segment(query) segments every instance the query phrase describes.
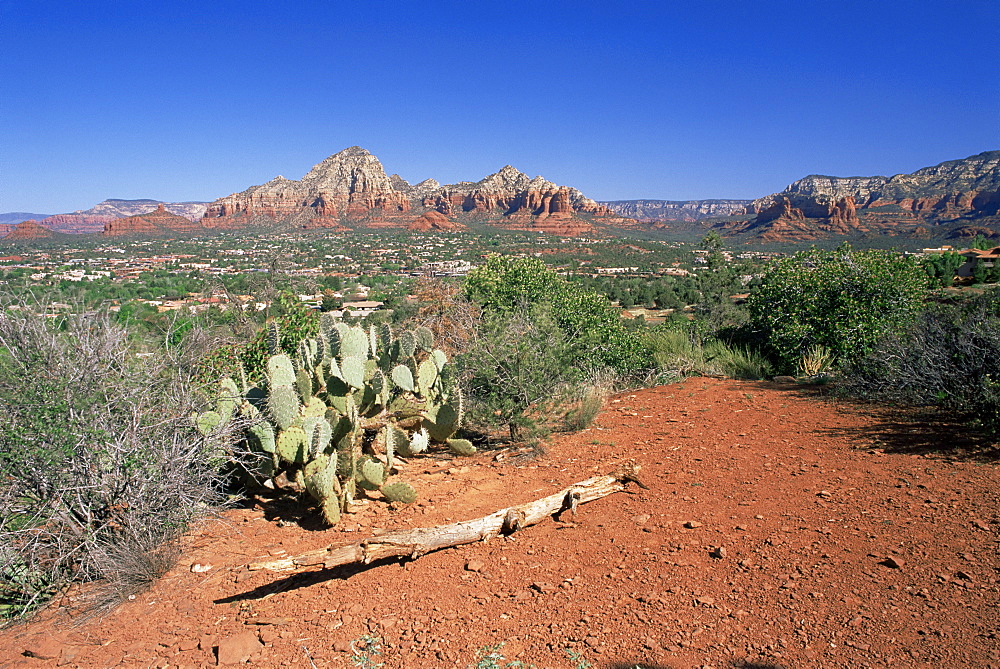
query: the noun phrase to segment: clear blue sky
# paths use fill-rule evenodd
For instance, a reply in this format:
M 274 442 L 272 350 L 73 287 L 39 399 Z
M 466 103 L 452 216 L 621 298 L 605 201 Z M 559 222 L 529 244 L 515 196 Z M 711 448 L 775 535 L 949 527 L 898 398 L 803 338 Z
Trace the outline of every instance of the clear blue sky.
M 277 0 L 116 1 L 0 0 L 0 211 L 55 213 L 87 208 L 107 197 L 208 201 L 282 174 L 295 180 L 331 153 L 358 144 L 407 180 L 477 180 L 509 163 L 525 172 L 579 188 L 593 199 L 760 197 L 812 172 L 842 176 L 898 173 L 1000 147 L 1000 2 L 993 0 L 746 1 L 469 0 L 281 2 Z

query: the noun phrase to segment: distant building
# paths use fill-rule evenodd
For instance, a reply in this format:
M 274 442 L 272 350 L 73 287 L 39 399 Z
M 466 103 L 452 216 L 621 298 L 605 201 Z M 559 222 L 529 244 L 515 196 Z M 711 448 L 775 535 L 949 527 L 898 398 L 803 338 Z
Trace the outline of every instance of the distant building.
M 359 318 L 366 316 L 379 310 L 384 306 L 384 303 L 379 301 L 366 301 L 345 302 L 342 306 L 343 311 L 348 315 Z

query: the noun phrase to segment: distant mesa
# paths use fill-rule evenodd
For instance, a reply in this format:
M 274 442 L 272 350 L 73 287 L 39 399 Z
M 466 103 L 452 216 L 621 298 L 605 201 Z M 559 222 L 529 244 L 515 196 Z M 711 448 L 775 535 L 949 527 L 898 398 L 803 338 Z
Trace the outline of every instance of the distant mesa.
M 42 224 L 56 231 L 74 234 L 103 232 L 107 224 L 114 220 L 155 211 L 162 204 L 169 213 L 182 216 L 192 221 L 199 221 L 204 214 L 207 204 L 203 202 L 162 202 L 151 199 L 107 199 L 86 210 L 80 210 L 70 213 L 53 215 L 40 220 Z
M 907 174 L 900 174 L 890 177 L 837 177 L 810 175 L 789 185 L 784 191 L 755 200 L 747 206 L 747 221 L 733 232 L 749 232 L 765 241 L 809 241 L 832 236 L 859 235 L 893 235 L 951 237 L 969 236 L 971 229 L 986 230 L 995 236 L 1000 228 L 1000 151 L 988 151 L 964 159 L 948 161 Z
M 253 226 L 269 226 L 340 230 L 378 228 L 455 230 L 474 224 L 521 230 L 534 230 L 563 235 L 575 235 L 593 232 L 596 225 L 610 225 L 620 221 L 621 217 L 573 188 L 557 185 L 540 177 L 531 178 L 509 165 L 477 182 L 463 182 L 442 186 L 431 178 L 413 186 L 397 175 L 387 175 L 378 159 L 361 147 L 351 147 L 323 160 L 298 182 L 279 176 L 266 183 L 217 200 L 209 205 L 202 223 L 207 228 L 234 229 Z
M 3 242 L 28 242 L 49 239 L 55 237 L 56 233 L 50 229 L 41 225 L 36 221 L 30 219 L 19 223 L 11 228 L 3 238 Z
M 747 207 L 754 201 L 743 199 L 717 199 L 678 201 L 661 200 L 640 200 L 602 201 L 598 202 L 623 217 L 635 219 L 641 222 L 652 222 L 673 221 L 694 222 L 699 220 L 744 214 Z
M 170 212 L 166 208 L 164 203 L 158 203 L 154 211 L 111 220 L 104 225 L 103 234 L 109 236 L 146 235 L 151 236 L 185 235 L 201 233 L 205 230 L 200 223 Z

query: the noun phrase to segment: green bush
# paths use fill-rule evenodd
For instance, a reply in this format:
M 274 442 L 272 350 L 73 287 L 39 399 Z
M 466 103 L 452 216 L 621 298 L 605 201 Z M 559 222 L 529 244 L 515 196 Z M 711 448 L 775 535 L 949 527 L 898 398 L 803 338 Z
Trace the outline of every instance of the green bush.
M 818 344 L 827 347 L 839 364 L 849 363 L 869 353 L 881 338 L 905 329 L 921 309 L 927 277 L 916 261 L 886 250 L 856 251 L 845 245 L 832 252 L 812 250 L 779 261 L 766 272 L 760 284 L 747 301 L 749 319 L 743 330 L 743 337 L 760 343 L 782 372 L 793 373 L 803 353 Z
M 594 390 L 593 372 L 576 363 L 576 350 L 554 318 L 551 306 L 543 303 L 530 308 L 517 309 L 509 312 L 492 312 L 484 316 L 467 352 L 460 359 L 463 386 L 466 390 L 468 423 L 486 431 L 506 427 L 512 439 L 539 438 L 562 425 L 573 426 L 588 422 L 596 412 Z
M 964 417 L 990 434 L 1000 433 L 1000 292 L 993 291 L 964 305 L 937 305 L 925 311 L 907 331 L 885 338 L 865 357 L 858 360 L 845 370 L 840 388 L 845 394 L 859 398 L 921 406 L 938 405 Z
M 168 567 L 172 556 L 169 544 L 218 497 L 220 480 L 216 469 L 226 436 L 220 433 L 202 437 L 192 427 L 188 412 L 194 408 L 191 389 L 172 372 L 172 362 L 151 354 L 138 355 L 125 330 L 105 316 L 73 316 L 56 323 L 28 313 L 0 312 L 0 482 L 0 614 L 11 616 L 30 610 L 70 582 L 108 579 L 102 598 L 130 594 Z
M 464 292 L 470 300 L 480 305 L 486 313 L 508 314 L 525 311 L 541 304 L 549 305 L 551 318 L 562 333 L 567 363 L 593 373 L 603 368 L 613 368 L 619 375 L 627 376 L 640 374 L 652 367 L 652 361 L 638 336 L 626 327 L 617 309 L 612 307 L 606 297 L 571 284 L 537 259 L 494 255 L 487 259 L 486 263 L 469 274 L 464 284 Z

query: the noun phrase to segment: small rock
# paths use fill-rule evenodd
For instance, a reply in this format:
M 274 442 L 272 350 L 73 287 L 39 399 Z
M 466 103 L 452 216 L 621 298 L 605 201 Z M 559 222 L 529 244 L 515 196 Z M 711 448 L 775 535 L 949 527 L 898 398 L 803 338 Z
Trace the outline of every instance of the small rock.
M 544 593 L 551 593 L 556 591 L 558 587 L 548 583 L 534 582 L 531 587 L 539 592 Z
M 893 557 L 888 557 L 879 563 L 889 568 L 896 569 L 900 569 L 903 567 L 904 563 L 901 558 Z
M 54 660 L 60 657 L 64 645 L 58 640 L 47 635 L 42 637 L 33 639 L 24 645 L 22 653 L 23 655 L 43 660 Z
M 971 522 L 973 526 L 981 530 L 989 531 L 991 529 L 989 524 L 980 519 L 973 519 Z
M 185 639 L 180 641 L 178 645 L 178 651 L 189 651 L 197 649 L 199 646 L 199 639 Z
M 694 529 L 702 527 L 704 525 L 701 522 L 692 520 L 685 522 L 684 527 L 688 529 Z
M 483 561 L 474 559 L 468 561 L 465 566 L 465 570 L 472 572 L 481 572 L 485 568 L 485 564 Z
M 190 568 L 191 572 L 196 573 L 204 573 L 209 571 L 214 567 L 211 564 L 193 563 Z
M 217 658 L 219 665 L 228 664 L 236 664 L 245 662 L 255 653 L 261 650 L 263 646 L 255 633 L 251 632 L 245 632 L 219 640 Z
M 652 516 L 649 514 L 640 514 L 633 517 L 632 521 L 639 525 L 643 525 L 650 520 Z
M 702 606 L 713 606 L 715 603 L 715 599 L 710 596 L 701 596 L 695 598 L 695 603 Z
M 715 547 L 709 554 L 711 558 L 718 559 L 722 559 L 728 556 L 727 550 L 723 547 Z
M 334 642 L 333 649 L 335 652 L 348 653 L 352 652 L 350 641 L 344 640 L 339 640 Z

